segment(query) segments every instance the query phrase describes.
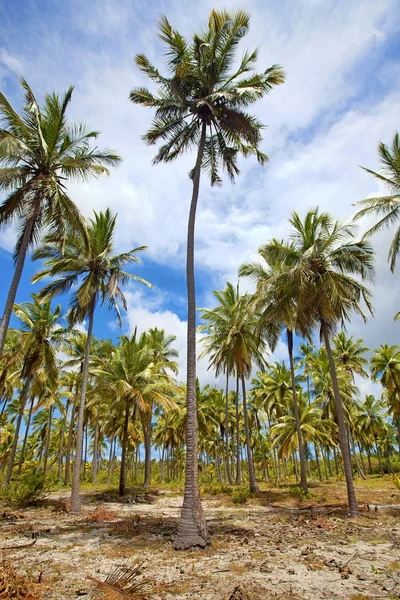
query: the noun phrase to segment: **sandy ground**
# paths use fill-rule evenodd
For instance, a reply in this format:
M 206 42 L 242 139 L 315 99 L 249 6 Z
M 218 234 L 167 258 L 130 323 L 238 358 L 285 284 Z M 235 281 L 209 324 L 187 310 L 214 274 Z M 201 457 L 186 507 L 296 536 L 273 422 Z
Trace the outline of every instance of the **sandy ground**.
M 362 505 L 362 517 L 357 520 L 349 520 L 340 504 L 324 505 L 290 502 L 281 507 L 267 498 L 262 505 L 233 506 L 226 498 L 206 498 L 204 504 L 213 546 L 205 550 L 173 551 L 172 543 L 183 498 L 166 491 L 150 498 L 139 498 L 142 503 L 121 502 L 106 494 L 85 497 L 82 514 L 78 516 L 63 511 L 60 499 L 53 495 L 43 507 L 18 510 L 5 509 L 0 519 L 0 542 L 2 558 L 40 582 L 44 600 L 81 598 L 93 599 L 97 597 L 95 585 L 87 576 L 104 580 L 113 567 L 144 561 L 141 577 L 149 578 L 148 589 L 155 599 L 256 600 L 275 598 L 294 600 L 343 598 L 351 600 L 366 600 L 370 598 L 400 598 L 400 511 L 396 508 L 375 511 L 373 506 Z M 379 490 L 375 490 L 375 498 L 379 499 Z

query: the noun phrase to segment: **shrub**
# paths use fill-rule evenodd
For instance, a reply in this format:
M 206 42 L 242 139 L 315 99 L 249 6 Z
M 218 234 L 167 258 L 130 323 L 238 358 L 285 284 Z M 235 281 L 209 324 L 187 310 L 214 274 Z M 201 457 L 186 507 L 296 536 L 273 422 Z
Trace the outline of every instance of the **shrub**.
M 28 471 L 12 481 L 7 488 L 2 491 L 2 499 L 9 504 L 21 507 L 37 504 L 44 497 L 46 490 L 43 473 L 34 471 Z
M 303 501 L 308 498 L 308 496 L 300 486 L 294 486 L 289 490 L 289 494 L 291 497 L 296 499 L 300 501 Z
M 249 499 L 251 494 L 249 489 L 244 487 L 233 489 L 231 499 L 233 504 L 246 504 Z

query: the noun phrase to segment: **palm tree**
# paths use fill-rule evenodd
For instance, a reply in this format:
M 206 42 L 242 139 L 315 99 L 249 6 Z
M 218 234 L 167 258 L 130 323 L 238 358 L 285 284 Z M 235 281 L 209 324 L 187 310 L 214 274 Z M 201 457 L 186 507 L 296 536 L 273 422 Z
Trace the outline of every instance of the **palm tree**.
M 365 399 L 363 403 L 358 404 L 359 413 L 358 420 L 358 426 L 365 438 L 374 440 L 381 473 L 383 474 L 380 451 L 378 441 L 379 436 L 381 436 L 387 427 L 387 423 L 383 415 L 384 407 L 384 401 L 381 399 L 377 399 L 372 395 L 366 395 Z
M 60 243 L 68 228 L 82 228 L 83 224 L 79 210 L 67 194 L 65 182 L 69 179 L 84 181 L 108 172 L 107 166 L 113 166 L 121 159 L 111 150 L 102 151 L 90 144 L 98 136 L 98 132 L 88 130 L 85 125 L 67 122 L 66 113 L 73 91 L 71 86 L 61 98 L 57 93 L 46 94 L 43 107 L 40 107 L 32 91 L 25 80 L 21 78 L 21 86 L 25 93 L 25 102 L 21 116 L 14 110 L 4 95 L 0 92 L 0 115 L 4 125 L 0 132 L 0 190 L 10 193 L 0 206 L 0 226 L 16 221 L 19 234 L 15 248 L 14 257 L 16 265 L 0 326 L 0 358 L 3 351 L 7 331 L 28 247 L 36 243 L 44 229 L 51 228 Z
M 88 316 L 88 328 L 83 366 L 77 429 L 76 451 L 74 463 L 71 499 L 71 511 L 79 513 L 81 509 L 79 490 L 79 483 L 82 452 L 83 426 L 91 344 L 95 308 L 97 304 L 105 305 L 115 311 L 120 323 L 121 319 L 117 301 L 121 302 L 126 311 L 126 302 L 121 286 L 133 279 L 150 286 L 145 280 L 124 270 L 131 264 L 139 262 L 136 253 L 145 249 L 143 246 L 119 255 L 113 255 L 116 220 L 108 208 L 104 213 L 94 213 L 94 218 L 88 221 L 85 236 L 80 231 L 70 232 L 66 239 L 64 247 L 60 248 L 59 241 L 55 235 L 47 235 L 42 246 L 35 251 L 34 258 L 44 260 L 44 268 L 33 279 L 34 283 L 46 277 L 56 278 L 44 287 L 41 293 L 41 298 L 51 298 L 61 293 L 69 292 L 74 285 L 74 292 L 70 302 L 68 317 L 70 325 L 82 322 Z
M 300 424 L 302 432 L 302 438 L 308 442 L 323 443 L 329 443 L 331 437 L 331 433 L 335 425 L 331 420 L 323 418 L 321 410 L 317 402 L 309 403 L 307 395 L 305 395 L 300 387 L 297 394 L 298 400 L 298 407 L 300 418 Z M 294 405 L 292 394 L 289 398 L 289 404 L 287 414 L 282 415 L 273 426 L 271 430 L 271 434 L 273 439 L 273 446 L 280 448 L 280 456 L 284 457 L 289 456 L 299 448 L 299 439 L 297 433 L 297 427 L 296 418 L 294 414 Z
M 32 295 L 32 301 L 19 305 L 15 305 L 14 311 L 22 326 L 20 338 L 22 353 L 24 357 L 23 367 L 19 377 L 23 380 L 23 385 L 20 398 L 20 406 L 16 424 L 14 438 L 3 486 L 6 487 L 10 483 L 18 442 L 21 423 L 29 393 L 30 386 L 35 373 L 43 369 L 46 373 L 49 384 L 56 378 L 57 374 L 56 364 L 57 352 L 65 335 L 65 330 L 59 325 L 61 308 L 58 304 L 53 311 L 49 300 L 40 301 L 37 295 Z
M 365 233 L 364 238 L 372 235 L 396 223 L 400 218 L 400 138 L 399 133 L 396 133 L 393 139 L 391 150 L 386 144 L 380 142 L 378 148 L 378 152 L 380 156 L 380 161 L 382 166 L 381 173 L 362 167 L 366 171 L 374 176 L 390 190 L 391 194 L 387 196 L 383 196 L 365 199 L 355 204 L 362 207 L 355 215 L 355 220 L 367 215 L 375 215 L 380 219 Z M 400 226 L 396 231 L 389 250 L 388 257 L 390 264 L 391 271 L 394 272 L 397 257 L 400 251 Z
M 201 505 L 198 477 L 196 411 L 196 311 L 194 269 L 194 232 L 201 171 L 207 171 L 212 185 L 221 185 L 220 168 L 224 167 L 232 181 L 238 173 L 237 157 L 240 153 L 246 156 L 254 154 L 262 165 L 268 157 L 259 150 L 262 124 L 246 112 L 247 107 L 263 97 L 275 86 L 285 81 L 282 68 L 275 65 L 260 74 L 253 73 L 258 52 L 245 53 L 239 64 L 235 65 L 236 48 L 249 29 L 249 14 L 240 10 L 232 14 L 213 10 L 210 15 L 207 28 L 194 36 L 190 44 L 180 33 L 172 28 L 166 17 L 161 17 L 159 38 L 166 44 L 170 77 L 165 77 L 142 55 L 136 55 L 136 64 L 158 87 L 158 94 L 153 94 L 145 88 L 133 89 L 129 98 L 135 103 L 155 109 L 155 120 L 144 138 L 149 145 L 163 141 L 153 162 L 171 162 L 186 151 L 197 148 L 197 157 L 192 173 L 193 189 L 188 223 L 187 244 L 187 283 L 188 305 L 187 354 L 187 427 L 186 480 L 182 515 L 175 544 L 176 548 L 186 548 L 197 545 L 204 546 L 210 542 Z
M 227 282 L 226 288 L 221 291 L 214 291 L 213 293 L 219 304 L 214 310 L 201 309 L 201 318 L 206 323 L 198 327 L 199 331 L 208 334 L 200 340 L 204 347 L 204 351 L 199 358 L 207 354 L 211 355 L 209 368 L 213 367 L 217 377 L 223 370 L 226 375 L 225 398 L 225 461 L 228 480 L 232 485 L 233 481 L 230 471 L 229 455 L 229 376 L 235 373 L 235 364 L 231 347 L 227 346 L 226 342 L 228 331 L 231 325 L 232 321 L 235 317 L 240 296 L 239 291 L 239 287 Z M 236 430 L 237 446 L 237 472 L 236 483 L 241 483 L 240 446 L 239 440 L 240 436 L 239 429 L 239 408 L 238 403 L 240 394 L 236 393 L 236 416 L 237 426 Z
M 341 364 L 350 374 L 354 382 L 354 374 L 357 374 L 364 378 L 368 377 L 368 373 L 364 368 L 368 363 L 368 361 L 364 354 L 369 352 L 369 348 L 363 345 L 363 340 L 360 338 L 355 341 L 353 340 L 353 336 L 347 337 L 345 333 L 342 331 L 333 339 L 334 345 L 333 353 L 336 363 Z
M 234 365 L 235 371 L 242 386 L 242 394 L 243 410 L 250 484 L 250 488 L 253 493 L 259 490 L 256 481 L 250 441 L 250 435 L 246 395 L 246 381 L 251 375 L 253 360 L 262 368 L 265 363 L 264 357 L 265 347 L 264 339 L 256 334 L 256 326 L 257 322 L 250 295 L 246 294 L 242 296 L 237 294 L 235 303 L 230 305 L 228 312 L 223 304 L 210 311 L 202 310 L 202 318 L 210 324 L 200 328 L 201 331 L 206 331 L 208 326 L 214 332 L 209 339 L 205 341 L 207 351 L 214 352 L 211 357 L 211 363 L 218 363 L 218 356 L 230 356 L 230 364 Z M 220 295 L 232 297 L 235 287 L 228 283 L 226 289 Z
M 293 228 L 290 237 L 291 244 L 287 245 L 275 240 L 263 248 L 270 262 L 278 261 L 288 267 L 277 279 L 277 285 L 286 287 L 287 293 L 294 296 L 299 307 L 299 313 L 311 323 L 319 324 L 321 338 L 324 342 L 328 357 L 334 393 L 340 442 L 346 480 L 350 515 L 356 518 L 359 514 L 353 484 L 351 463 L 342 403 L 338 384 L 335 364 L 330 341 L 330 337 L 339 323 L 344 324 L 354 309 L 365 319 L 361 306 L 362 299 L 372 313 L 370 292 L 354 275 L 358 276 L 363 280 L 373 281 L 375 274 L 373 263 L 373 250 L 366 241 L 355 242 L 352 226 L 336 219 L 325 213 L 320 213 L 318 209 L 311 209 L 306 215 L 304 222 L 295 211 L 289 221 Z
M 397 427 L 398 436 L 399 452 L 400 454 L 400 348 L 396 345 L 390 346 L 386 344 L 382 344 L 380 348 L 376 349 L 371 359 L 371 374 L 374 381 L 379 381 L 387 393 L 387 400 L 395 423 Z
M 239 270 L 239 275 L 250 277 L 257 285 L 255 296 L 255 303 L 256 309 L 260 314 L 259 330 L 264 332 L 272 350 L 274 350 L 282 329 L 286 332 L 291 378 L 293 401 L 300 460 L 300 485 L 306 494 L 308 493 L 305 452 L 303 444 L 295 378 L 295 370 L 293 352 L 293 331 L 304 338 L 310 339 L 311 333 L 311 324 L 306 315 L 302 315 L 299 309 L 299 303 L 294 293 L 288 294 L 287 285 L 284 279 L 278 276 L 288 268 L 286 264 L 271 259 L 261 246 L 259 253 L 263 263 L 250 263 L 242 265 Z M 280 286 L 278 281 L 285 284 Z M 291 251 L 290 244 L 287 251 Z

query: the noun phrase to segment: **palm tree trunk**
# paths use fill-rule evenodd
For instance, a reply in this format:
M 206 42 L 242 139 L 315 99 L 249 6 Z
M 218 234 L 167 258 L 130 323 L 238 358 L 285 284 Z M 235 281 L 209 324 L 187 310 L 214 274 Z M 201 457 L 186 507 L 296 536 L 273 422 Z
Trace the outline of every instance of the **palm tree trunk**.
M 216 466 L 218 481 L 221 485 L 222 484 L 222 480 L 221 469 L 220 460 L 218 450 L 218 444 L 216 438 L 214 441 L 214 446 L 215 456 Z
M 322 447 L 321 446 L 321 450 L 323 461 L 325 473 L 325 477 L 327 481 L 329 478 L 327 467 L 327 460 L 326 455 L 325 455 Z
M 244 423 L 245 429 L 246 444 L 249 475 L 250 491 L 253 493 L 260 491 L 256 481 L 254 465 L 251 447 L 250 442 L 250 434 L 249 427 L 248 412 L 246 398 L 246 388 L 244 374 L 241 377 L 242 386 L 243 404 Z
M 295 451 L 293 451 L 292 456 L 293 464 L 293 468 L 296 480 L 297 483 L 298 481 L 298 473 L 297 460 Z
M 236 373 L 236 395 L 235 402 L 236 424 L 236 449 L 237 459 L 236 484 L 240 485 L 242 481 L 241 463 L 240 442 L 240 437 L 239 414 L 239 377 Z
M 150 420 L 144 416 L 143 417 L 142 422 L 144 438 L 145 462 L 145 468 L 144 487 L 149 489 L 151 480 L 151 415 Z
M 296 430 L 298 439 L 300 463 L 300 487 L 304 490 L 305 494 L 308 494 L 308 490 L 306 470 L 306 464 L 305 455 L 302 437 L 301 426 L 298 404 L 296 386 L 294 366 L 293 355 L 293 331 L 287 328 L 287 333 L 288 349 L 290 365 L 292 390 L 294 407 Z
M 129 399 L 126 400 L 125 415 L 123 431 L 122 448 L 121 461 L 120 474 L 119 491 L 119 495 L 121 496 L 125 495 L 126 491 L 126 451 L 128 439 L 128 428 L 129 420 L 130 406 Z
M 98 453 L 99 455 L 98 448 L 99 427 L 100 415 L 100 400 L 97 406 L 97 412 L 95 426 L 94 446 L 93 451 L 93 484 L 96 485 L 97 483 L 98 461 Z
M 27 223 L 22 239 L 21 245 L 19 249 L 14 275 L 9 290 L 4 310 L 0 325 L 0 358 L 1 358 L 3 351 L 7 332 L 15 301 L 16 295 L 22 274 L 26 256 L 33 228 L 40 209 L 40 201 L 36 200 L 33 212 Z
M 68 417 L 69 408 L 70 402 L 70 398 L 67 399 L 65 410 L 65 417 L 63 420 L 62 427 L 60 435 L 60 445 L 58 455 L 58 478 L 61 484 L 62 480 L 62 472 L 63 452 L 64 442 L 65 428 Z M 73 387 L 69 390 L 72 394 Z
M 315 455 L 316 463 L 318 474 L 319 480 L 322 481 L 322 475 L 319 461 L 318 448 L 316 443 L 314 443 L 314 451 Z
M 84 423 L 83 435 L 82 454 L 84 450 L 83 471 L 83 480 L 87 479 L 86 478 L 87 459 L 88 451 L 88 422 Z
M 226 476 L 229 484 L 233 484 L 230 468 L 229 459 L 229 398 L 229 373 L 227 367 L 226 372 L 226 382 L 225 405 L 225 447 L 226 445 L 225 452 L 225 466 Z
M 261 428 L 261 424 L 258 416 L 258 412 L 257 411 L 255 412 L 258 437 L 259 437 L 260 449 L 262 460 L 263 476 L 265 481 L 269 482 L 269 477 L 267 472 L 267 468 L 265 454 L 264 450 L 263 443 Z
M 335 467 L 335 471 L 337 478 L 339 475 L 339 467 L 336 450 L 335 445 L 333 448 L 334 459 Z
M 83 367 L 80 400 L 77 429 L 76 452 L 73 467 L 72 489 L 71 496 L 70 511 L 79 514 L 81 511 L 81 501 L 79 492 L 80 488 L 80 473 L 82 456 L 83 429 L 85 408 L 86 394 L 88 378 L 91 338 L 92 338 L 95 303 L 95 296 L 91 301 L 89 312 L 89 320 Z
M 25 449 L 29 433 L 30 425 L 33 411 L 34 397 L 35 396 L 32 396 L 30 406 L 27 424 L 26 423 L 26 428 L 22 447 L 19 461 L 18 470 L 18 475 L 22 474 L 21 473 L 22 467 L 24 461 Z
M 355 461 L 358 473 L 361 478 L 365 480 L 367 479 L 364 472 L 363 471 L 360 466 L 357 456 L 354 441 L 351 430 L 349 424 L 348 427 L 348 438 L 351 445 L 352 454 L 353 454 Z
M 19 436 L 19 432 L 21 424 L 28 395 L 31 378 L 30 372 L 27 376 L 24 387 L 22 391 L 21 398 L 21 403 L 19 412 L 15 428 L 13 443 L 10 456 L 7 471 L 3 483 L 4 488 L 8 486 L 10 482 L 15 459 L 17 448 Z
M 371 459 L 371 455 L 369 447 L 367 450 L 367 455 L 369 471 L 369 474 L 371 474 L 373 473 Z
M 366 470 L 363 455 L 362 448 L 359 442 L 358 441 L 358 446 L 360 459 L 363 472 L 366 474 Z
M 351 463 L 347 444 L 345 423 L 342 402 L 340 395 L 335 366 L 332 354 L 328 332 L 325 323 L 321 321 L 321 327 L 324 339 L 326 349 L 329 361 L 331 377 L 333 386 L 338 424 L 340 445 L 341 449 L 347 489 L 349 513 L 352 518 L 359 517 L 359 512 L 353 483 Z
M 380 471 L 382 475 L 384 475 L 384 471 L 382 465 L 380 452 L 377 440 L 377 436 L 375 436 L 375 443 L 378 460 Z
M 49 418 L 47 426 L 46 444 L 45 447 L 44 456 L 43 475 L 45 479 L 47 472 L 48 455 L 49 453 L 50 440 L 52 423 L 53 406 L 50 406 L 49 411 Z
M 196 309 L 194 263 L 194 240 L 196 211 L 199 193 L 201 169 L 206 139 L 206 132 L 207 124 L 203 120 L 201 128 L 201 134 L 193 177 L 193 191 L 188 222 L 187 245 L 187 259 L 186 268 L 188 303 L 187 344 L 187 394 L 186 439 L 186 469 L 184 497 L 181 518 L 179 523 L 177 535 L 174 542 L 175 549 L 186 549 L 193 546 L 199 546 L 204 547 L 210 543 L 207 526 L 202 507 L 198 479 L 198 435 L 196 385 Z
M 112 468 L 113 456 L 114 436 L 112 436 L 110 442 L 109 456 L 108 465 L 107 481 L 107 485 L 110 485 L 111 480 Z
M 76 408 L 78 392 L 78 383 L 76 386 L 76 395 L 72 407 L 70 420 L 68 436 L 66 456 L 65 474 L 64 479 L 64 484 L 69 485 L 70 468 L 73 437 L 74 432 L 76 412 Z

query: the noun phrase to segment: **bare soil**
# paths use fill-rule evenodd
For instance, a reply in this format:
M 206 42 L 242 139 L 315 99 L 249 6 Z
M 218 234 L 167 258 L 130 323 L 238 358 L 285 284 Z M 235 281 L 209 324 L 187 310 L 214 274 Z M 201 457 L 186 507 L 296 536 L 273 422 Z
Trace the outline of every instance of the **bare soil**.
M 343 599 L 362 600 L 377 598 L 400 599 L 400 495 L 375 481 L 369 485 L 362 483 L 357 490 L 361 505 L 361 517 L 354 521 L 346 516 L 344 483 L 340 482 L 313 489 L 312 501 L 298 502 L 285 491 L 267 488 L 245 506 L 234 506 L 227 496 L 206 497 L 203 503 L 213 544 L 205 550 L 173 551 L 172 543 L 177 527 L 182 497 L 167 489 L 152 495 L 140 493 L 118 500 L 111 493 L 85 494 L 82 515 L 73 515 L 63 510 L 63 499 L 61 494 L 52 494 L 41 507 L 22 510 L 0 509 L 0 541 L 2 560 L 39 583 L 43 600 L 93 599 L 97 597 L 94 585 L 86 576 L 104 580 L 115 565 L 127 565 L 143 561 L 142 576 L 150 580 L 149 591 L 154 599 L 261 600 L 273 598 L 295 600 Z

